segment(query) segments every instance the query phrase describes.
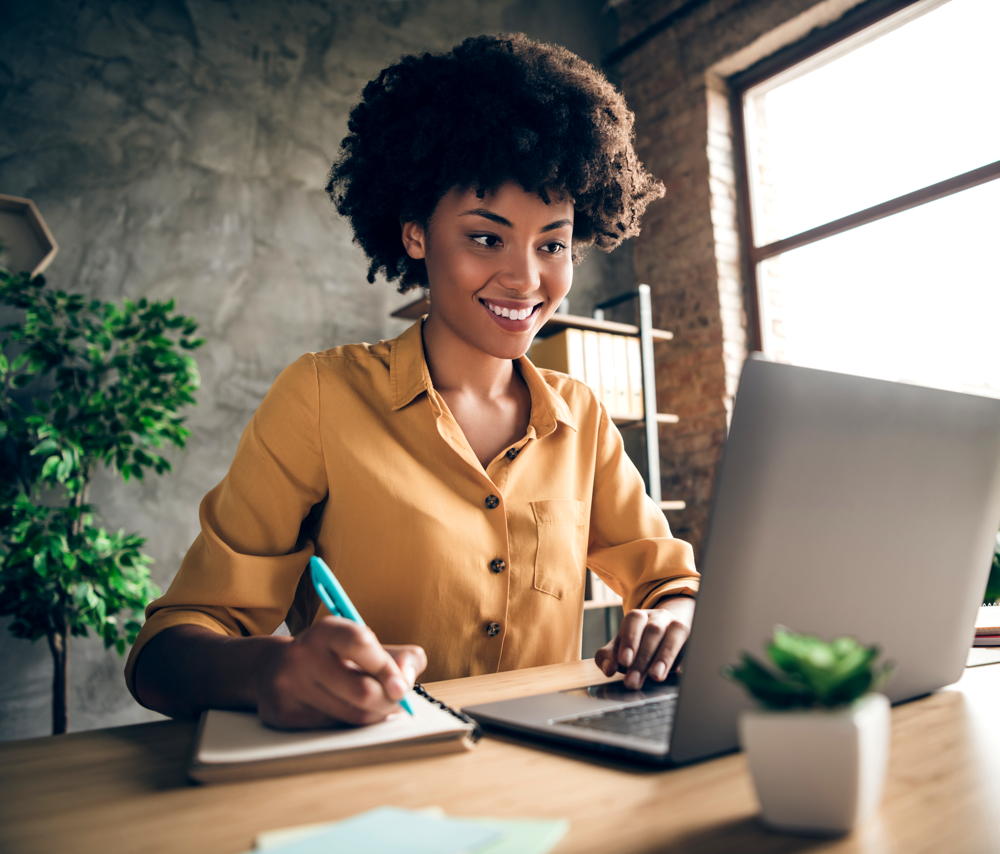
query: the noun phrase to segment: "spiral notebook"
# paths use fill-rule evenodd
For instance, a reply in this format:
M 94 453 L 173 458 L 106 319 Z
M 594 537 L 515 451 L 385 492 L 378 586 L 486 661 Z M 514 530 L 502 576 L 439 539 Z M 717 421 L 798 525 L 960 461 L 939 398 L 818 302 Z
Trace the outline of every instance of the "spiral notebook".
M 979 609 L 976 624 L 973 646 L 1000 646 L 1000 605 L 982 605 Z
M 402 711 L 379 723 L 361 727 L 347 726 L 323 729 L 290 731 L 273 729 L 264 725 L 255 713 L 212 709 L 202 713 L 188 770 L 189 778 L 202 783 L 226 782 L 317 771 L 355 765 L 363 765 L 471 749 L 480 736 L 479 726 L 470 718 L 433 697 L 418 684 L 408 697 L 414 710 L 413 717 Z

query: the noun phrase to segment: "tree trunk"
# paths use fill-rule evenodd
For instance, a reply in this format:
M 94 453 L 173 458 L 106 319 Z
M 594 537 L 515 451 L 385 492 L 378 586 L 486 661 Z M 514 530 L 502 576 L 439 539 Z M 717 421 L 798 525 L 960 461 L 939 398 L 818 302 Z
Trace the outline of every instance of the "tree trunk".
M 68 708 L 67 697 L 68 683 L 69 621 L 67 615 L 68 603 L 60 596 L 61 614 L 59 621 L 59 631 L 48 632 L 48 641 L 53 660 L 52 719 L 52 735 L 66 733 L 68 724 Z M 86 466 L 83 473 L 83 483 L 79 492 L 71 497 L 71 506 L 80 507 L 85 503 L 90 479 L 90 467 Z M 71 523 L 70 534 L 71 542 L 78 535 L 82 526 L 78 517 Z
M 61 734 L 67 732 L 67 700 L 68 650 L 68 628 L 64 626 L 59 632 L 49 632 L 48 640 L 53 659 L 52 721 L 52 735 Z

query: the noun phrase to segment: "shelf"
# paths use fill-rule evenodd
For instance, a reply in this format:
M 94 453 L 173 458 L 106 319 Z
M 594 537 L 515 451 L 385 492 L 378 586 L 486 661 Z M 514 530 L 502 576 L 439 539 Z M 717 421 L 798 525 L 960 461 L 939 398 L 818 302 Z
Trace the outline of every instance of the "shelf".
M 556 313 L 552 315 L 538 333 L 538 337 L 547 337 L 568 328 L 586 329 L 630 336 L 638 336 L 640 330 L 635 325 L 595 319 L 590 317 Z M 423 296 L 391 312 L 391 317 L 414 320 L 428 312 L 430 304 Z M 653 341 L 671 341 L 674 336 L 671 331 L 652 329 L 652 337 Z
M 630 429 L 644 426 L 644 419 L 624 418 L 613 417 L 614 423 L 621 429 Z M 657 413 L 656 420 L 658 424 L 675 424 L 679 422 L 679 417 L 675 414 L 661 413 Z
M 682 500 L 661 500 L 659 503 L 662 510 L 666 511 L 682 510 L 686 509 L 686 502 Z
M 609 602 L 602 601 L 584 600 L 583 607 L 584 611 L 593 610 L 610 607 L 622 607 L 622 603 L 609 601 Z
M 640 334 L 637 326 L 630 324 L 595 319 L 590 317 L 556 313 L 552 315 L 539 332 L 538 337 L 547 337 L 568 328 L 586 329 L 636 337 Z M 652 329 L 651 336 L 654 341 L 671 341 L 674 336 L 672 332 L 664 330 Z
M 428 312 L 430 304 L 426 298 L 421 297 L 416 300 L 406 304 L 390 313 L 390 317 L 413 320 L 417 319 Z

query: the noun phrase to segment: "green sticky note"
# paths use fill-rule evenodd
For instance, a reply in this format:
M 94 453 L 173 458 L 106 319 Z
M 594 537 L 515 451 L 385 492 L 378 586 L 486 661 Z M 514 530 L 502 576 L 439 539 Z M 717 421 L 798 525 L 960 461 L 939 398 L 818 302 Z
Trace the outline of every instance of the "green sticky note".
M 440 817 L 398 808 L 380 807 L 338 822 L 314 829 L 307 835 L 265 847 L 268 854 L 328 854 L 332 851 L 346 851 L 368 854 L 397 854 L 402 851 L 412 854 L 472 854 L 501 839 L 504 831 L 496 829 L 496 823 Z
M 475 850 L 475 854 L 544 854 L 552 849 L 566 833 L 569 827 L 569 822 L 565 820 L 511 820 L 473 819 L 481 822 L 486 826 L 502 831 L 502 837 Z

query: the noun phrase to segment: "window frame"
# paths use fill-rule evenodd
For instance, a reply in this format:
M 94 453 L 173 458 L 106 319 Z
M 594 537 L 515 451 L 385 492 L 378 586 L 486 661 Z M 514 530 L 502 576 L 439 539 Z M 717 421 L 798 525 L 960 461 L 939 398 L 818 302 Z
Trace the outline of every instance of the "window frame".
M 747 90 L 811 58 L 822 51 L 872 26 L 872 39 L 882 34 L 876 25 L 893 15 L 909 8 L 920 15 L 946 0 L 871 0 L 854 8 L 832 24 L 814 30 L 804 38 L 760 60 L 742 71 L 726 78 L 733 140 L 733 154 L 736 185 L 736 204 L 741 266 L 744 283 L 748 344 L 750 350 L 763 350 L 759 286 L 756 268 L 762 261 L 791 250 L 996 179 L 1000 179 L 1000 160 L 904 194 L 764 245 L 758 245 L 754 237 L 743 99 Z

